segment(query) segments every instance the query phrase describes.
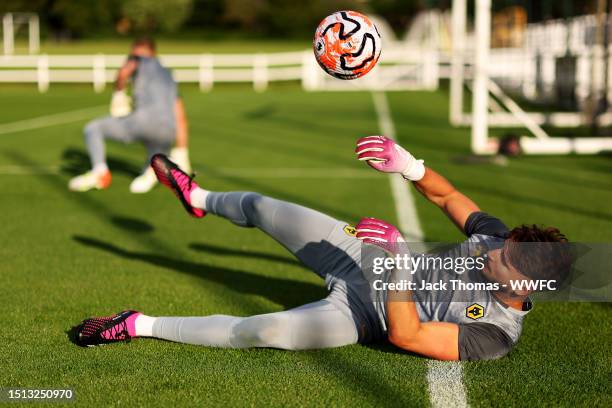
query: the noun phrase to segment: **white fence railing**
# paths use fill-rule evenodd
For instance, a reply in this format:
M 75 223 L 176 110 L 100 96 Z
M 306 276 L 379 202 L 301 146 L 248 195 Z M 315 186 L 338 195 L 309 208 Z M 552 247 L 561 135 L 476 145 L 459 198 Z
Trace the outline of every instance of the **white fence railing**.
M 256 91 L 264 91 L 270 82 L 283 81 L 300 81 L 305 90 L 375 89 L 386 90 L 415 89 L 435 89 L 438 85 L 438 53 L 415 49 L 397 48 L 385 50 L 377 67 L 370 73 L 358 81 L 347 81 L 337 80 L 325 74 L 317 64 L 311 51 L 303 51 L 268 54 L 233 54 L 165 55 L 159 56 L 162 64 L 172 70 L 175 81 L 182 83 L 197 83 L 202 91 L 209 91 L 215 83 L 232 82 L 251 82 Z M 0 83 L 36 83 L 40 92 L 45 92 L 52 83 L 91 83 L 97 92 L 102 91 L 108 83 L 114 81 L 117 70 L 125 60 L 125 55 L 98 55 L 48 55 L 0 56 Z
M 523 46 L 514 48 L 490 48 L 489 53 L 489 65 L 487 69 L 488 75 L 514 95 L 539 103 L 558 103 L 561 97 L 573 99 L 564 103 L 567 109 L 576 110 L 582 109 L 585 102 L 593 92 L 607 92 L 608 100 L 612 100 L 612 82 L 605 77 L 612 78 L 612 44 L 606 49 L 596 43 L 597 19 L 595 15 L 586 15 L 568 19 L 547 21 L 527 25 L 523 38 Z M 473 45 L 475 41 L 473 36 L 466 43 L 464 58 L 472 62 L 474 55 Z M 612 16 L 608 20 L 612 25 Z

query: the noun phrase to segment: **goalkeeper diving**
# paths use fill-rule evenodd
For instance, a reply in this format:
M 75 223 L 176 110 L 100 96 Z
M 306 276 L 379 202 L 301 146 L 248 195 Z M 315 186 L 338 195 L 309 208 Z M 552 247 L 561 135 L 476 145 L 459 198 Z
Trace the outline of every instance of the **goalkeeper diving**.
M 325 280 L 329 293 L 326 298 L 290 310 L 246 317 L 219 315 L 187 317 L 154 317 L 130 309 L 111 316 L 87 319 L 75 328 L 75 342 L 83 347 L 128 340 L 137 337 L 148 337 L 211 347 L 234 348 L 269 347 L 290 350 L 302 350 L 338 347 L 357 343 L 390 342 L 401 349 L 438 360 L 476 360 L 500 358 L 510 352 L 519 340 L 524 319 L 533 307 L 529 297 L 532 290 L 507 286 L 510 280 L 536 281 L 542 279 L 565 280 L 572 259 L 563 249 L 568 240 L 555 228 L 522 225 L 510 230 L 498 219 L 484 212 L 469 198 L 457 190 L 444 178 L 393 141 L 383 136 L 368 136 L 357 141 L 356 152 L 359 160 L 384 173 L 399 173 L 433 204 L 440 208 L 468 238 L 447 252 L 451 257 L 472 256 L 470 248 L 481 248 L 486 255 L 486 264 L 482 270 L 465 272 L 466 276 L 478 275 L 479 279 L 500 284 L 498 290 L 468 290 L 459 297 L 455 290 L 435 291 L 418 289 L 396 290 L 389 285 L 383 290 L 374 290 L 374 277 L 364 266 L 367 249 L 387 257 L 389 246 L 403 241 L 402 234 L 392 224 L 373 218 L 363 218 L 354 229 L 345 222 L 309 208 L 250 192 L 215 192 L 204 189 L 164 155 L 154 155 L 151 164 L 160 182 L 173 191 L 189 214 L 197 218 L 210 214 L 222 217 L 241 227 L 256 227 L 276 240 L 299 259 L 305 266 Z M 448 281 L 456 276 L 455 272 L 428 266 L 417 272 L 428 283 Z M 515 244 L 525 242 L 547 243 L 540 246 L 534 262 L 523 262 Z M 386 283 L 396 282 L 399 277 L 397 269 L 383 275 Z
M 130 187 L 131 193 L 147 193 L 158 183 L 153 171 L 148 164 L 151 157 L 157 153 L 170 154 L 171 158 L 186 172 L 191 172 L 188 150 L 188 125 L 183 102 L 178 96 L 177 85 L 168 69 L 162 66 L 156 55 L 156 47 L 154 41 L 148 38 L 140 38 L 133 42 L 128 58 L 117 73 L 110 109 L 111 115 L 91 121 L 84 128 L 85 142 L 92 166 L 91 170 L 70 180 L 68 189 L 82 192 L 94 189 L 105 189 L 110 186 L 112 177 L 106 160 L 105 140 L 109 139 L 125 143 L 141 142 L 147 150 L 147 161 L 142 173 L 131 182 Z M 126 89 L 131 83 L 134 102 L 134 110 Z

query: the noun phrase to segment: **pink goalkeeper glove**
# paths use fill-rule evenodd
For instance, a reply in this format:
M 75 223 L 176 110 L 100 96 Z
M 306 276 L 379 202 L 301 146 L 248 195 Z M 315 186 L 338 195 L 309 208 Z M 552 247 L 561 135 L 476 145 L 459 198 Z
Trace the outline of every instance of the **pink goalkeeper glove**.
M 364 161 L 373 168 L 379 171 L 387 173 L 400 173 L 405 178 L 409 180 L 416 181 L 422 179 L 425 173 L 425 167 L 422 160 L 416 160 L 413 155 L 408 152 L 392 140 L 384 136 L 367 136 L 358 140 L 355 151 L 360 161 Z
M 393 252 L 397 252 L 393 248 L 397 247 L 397 243 L 406 242 L 399 230 L 393 225 L 384 221 L 374 218 L 362 218 L 356 226 L 356 237 L 366 243 L 373 244 Z

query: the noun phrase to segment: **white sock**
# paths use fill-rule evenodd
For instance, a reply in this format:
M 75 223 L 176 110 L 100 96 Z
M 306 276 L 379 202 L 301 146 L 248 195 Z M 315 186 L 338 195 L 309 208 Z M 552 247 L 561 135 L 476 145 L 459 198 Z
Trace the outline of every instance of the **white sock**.
M 187 173 L 191 173 L 192 171 L 191 164 L 189 158 L 189 150 L 185 147 L 176 147 L 171 150 L 169 158 L 176 163 L 181 169 Z
M 196 208 L 204 210 L 206 210 L 206 198 L 209 192 L 209 191 L 205 190 L 201 188 L 196 188 L 190 193 L 190 197 L 191 205 Z
M 93 168 L 92 171 L 97 174 L 101 174 L 105 173 L 109 171 L 108 167 L 106 163 L 98 163 L 100 164 L 96 164 Z
M 148 316 L 141 314 L 136 318 L 134 323 L 135 327 L 136 336 L 143 337 L 152 337 L 153 333 L 153 325 L 157 318 Z

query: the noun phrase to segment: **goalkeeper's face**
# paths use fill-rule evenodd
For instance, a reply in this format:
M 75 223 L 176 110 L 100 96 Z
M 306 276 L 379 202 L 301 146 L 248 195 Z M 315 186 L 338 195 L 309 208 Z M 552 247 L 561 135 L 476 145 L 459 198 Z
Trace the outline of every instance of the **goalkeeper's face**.
M 516 292 L 512 290 L 510 281 L 532 280 L 530 278 L 522 274 L 509 260 L 506 251 L 507 247 L 505 245 L 504 247 L 492 250 L 487 253 L 487 261 L 484 268 L 482 270 L 482 274 L 486 280 L 500 284 L 500 290 L 509 294 L 513 294 L 519 296 L 526 296 L 529 291 L 524 291 Z

